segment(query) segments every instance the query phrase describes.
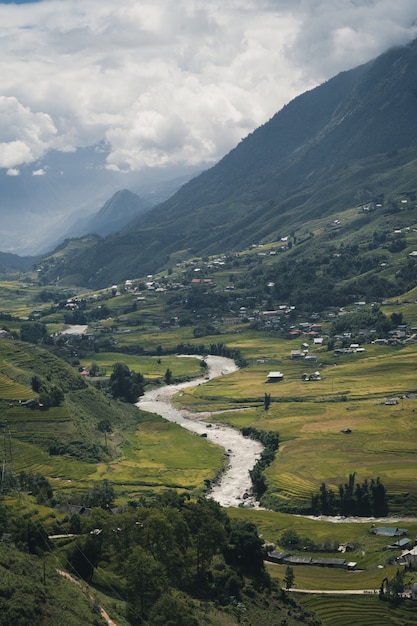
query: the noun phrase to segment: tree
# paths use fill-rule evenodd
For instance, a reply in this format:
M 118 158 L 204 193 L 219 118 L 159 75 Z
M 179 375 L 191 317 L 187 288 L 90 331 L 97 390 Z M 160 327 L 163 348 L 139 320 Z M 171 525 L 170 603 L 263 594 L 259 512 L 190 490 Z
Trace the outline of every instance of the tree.
M 403 594 L 404 588 L 404 577 L 405 571 L 397 570 L 396 574 L 392 579 L 388 581 L 386 591 L 390 595 L 395 599 L 399 597 L 402 592 Z
M 112 483 L 106 479 L 105 480 L 95 483 L 93 487 L 82 499 L 82 504 L 90 508 L 97 507 L 107 510 L 113 506 L 115 496 L 115 492 Z
M 151 608 L 167 589 L 168 583 L 163 565 L 155 561 L 153 557 L 140 547 L 138 547 L 133 550 L 131 555 L 126 564 L 126 574 L 128 609 L 129 615 L 134 624 L 141 623 L 147 618 Z M 137 619 L 139 615 L 141 619 L 139 623 Z
M 166 369 L 164 380 L 165 378 L 165 382 L 167 385 L 171 384 L 172 380 L 172 371 L 168 368 Z
M 285 587 L 287 590 L 293 587 L 295 577 L 293 569 L 291 566 L 287 566 L 285 573 L 284 579 Z
M 269 409 L 271 401 L 271 397 L 270 393 L 265 393 L 264 398 L 264 408 L 266 412 Z
M 70 549 L 67 556 L 67 560 L 69 568 L 74 571 L 76 575 L 80 576 L 84 581 L 91 581 L 95 568 L 100 560 L 101 552 L 101 536 L 89 535 L 84 539 L 78 539 Z
M 137 401 L 140 396 L 144 394 L 144 380 L 142 374 L 131 371 L 125 364 L 119 362 L 114 364 L 112 373 L 110 377 L 110 391 L 113 398 L 117 398 L 124 401 L 133 403 Z
M 225 552 L 226 559 L 228 563 L 238 568 L 245 574 L 256 576 L 264 572 L 264 563 L 263 542 L 258 535 L 257 530 L 255 525 L 249 522 L 244 521 L 232 520 L 231 525 L 231 529 L 227 541 L 227 546 Z
M 164 593 L 156 602 L 153 606 L 149 615 L 150 623 L 154 626 L 198 626 L 198 622 L 190 614 L 190 607 L 186 597 L 181 596 L 181 594 L 172 591 Z
M 41 389 L 42 385 L 42 381 L 41 380 L 37 375 L 34 375 L 31 380 L 31 386 L 33 391 L 37 393 L 39 393 Z
M 281 536 L 279 540 L 279 545 L 285 548 L 295 548 L 299 547 L 301 543 L 301 539 L 295 530 L 290 528 L 284 531 Z
M 93 361 L 89 369 L 89 373 L 90 377 L 93 377 L 98 376 L 99 372 L 99 367 L 97 363 Z
M 110 421 L 107 419 L 100 421 L 97 426 L 97 428 L 100 432 L 104 433 L 105 441 L 105 446 L 107 449 L 107 433 L 111 433 L 112 431 L 112 427 Z
M 48 389 L 42 388 L 39 394 L 39 402 L 43 407 L 45 409 L 52 407 L 60 406 L 64 400 L 64 394 L 60 388 L 55 385 Z
M 20 332 L 20 338 L 22 341 L 29 342 L 35 344 L 40 343 L 43 339 L 47 333 L 45 324 L 38 322 L 33 322 L 31 323 L 26 323 L 22 324 Z

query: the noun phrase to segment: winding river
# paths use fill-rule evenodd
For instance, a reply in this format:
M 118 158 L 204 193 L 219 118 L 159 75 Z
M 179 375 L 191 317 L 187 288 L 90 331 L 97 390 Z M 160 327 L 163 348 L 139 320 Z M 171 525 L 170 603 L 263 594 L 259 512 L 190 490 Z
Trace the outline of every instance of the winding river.
M 208 440 L 224 448 L 228 458 L 228 464 L 219 481 L 211 490 L 209 497 L 215 500 L 221 505 L 227 507 L 235 507 L 244 504 L 249 507 L 258 505 L 251 495 L 251 483 L 248 471 L 252 469 L 260 455 L 263 447 L 258 441 L 243 437 L 241 433 L 235 429 L 225 425 L 212 423 L 201 420 L 210 417 L 210 413 L 193 413 L 183 410 L 177 410 L 172 404 L 171 400 L 172 396 L 183 389 L 202 384 L 209 379 L 235 372 L 237 367 L 232 359 L 210 355 L 205 358 L 208 368 L 208 376 L 184 383 L 156 388 L 148 391 L 142 396 L 137 404 L 139 408 L 157 414 L 170 421 L 174 422 L 199 435 L 205 434 Z

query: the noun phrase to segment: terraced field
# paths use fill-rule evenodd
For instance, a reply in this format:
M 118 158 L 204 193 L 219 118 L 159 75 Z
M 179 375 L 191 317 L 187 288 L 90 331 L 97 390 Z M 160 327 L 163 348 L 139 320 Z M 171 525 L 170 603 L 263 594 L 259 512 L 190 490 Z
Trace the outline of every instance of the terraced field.
M 415 344 L 399 347 L 369 345 L 363 353 L 337 357 L 326 351 L 317 352 L 318 361 L 312 366 L 289 358 L 287 341 L 286 354 L 282 354 L 283 344 L 278 342 L 275 357 L 271 353 L 266 363 L 256 363 L 227 377 L 186 391 L 176 402 L 195 410 L 211 410 L 220 412 L 210 417 L 239 427 L 252 425 L 261 429 L 277 431 L 280 436 L 280 448 L 275 461 L 267 470 L 272 492 L 277 498 L 288 505 L 293 501 L 309 503 L 311 493 L 316 492 L 322 482 L 336 489 L 354 471 L 358 480 L 379 476 L 390 494 L 413 493 L 417 474 L 417 388 L 415 372 L 416 352 Z M 267 372 L 278 368 L 284 372 L 284 381 L 274 384 L 266 384 Z M 301 381 L 302 372 L 313 368 L 320 371 L 320 381 Z M 265 393 L 272 395 L 269 411 L 264 411 L 263 400 Z M 392 405 L 386 401 L 396 397 Z M 348 435 L 341 432 L 348 429 Z
M 417 613 L 414 606 L 407 609 L 402 606 L 396 607 L 379 600 L 377 596 L 334 596 L 305 596 L 297 595 L 297 599 L 302 602 L 304 607 L 314 612 L 321 619 L 324 626 L 417 626 Z

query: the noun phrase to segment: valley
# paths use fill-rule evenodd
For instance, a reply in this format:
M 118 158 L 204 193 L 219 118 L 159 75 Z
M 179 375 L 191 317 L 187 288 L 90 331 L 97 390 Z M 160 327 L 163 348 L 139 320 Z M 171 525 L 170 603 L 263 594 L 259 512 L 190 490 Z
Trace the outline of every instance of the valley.
M 124 506 L 170 490 L 196 498 L 215 488 L 231 457 L 209 440 L 217 425 L 279 435 L 279 449 L 261 471 L 261 508 L 253 507 L 251 498 L 234 495 L 227 503 L 231 519 L 255 525 L 266 544 L 285 550 L 281 537 L 291 528 L 300 540 L 289 553 L 338 558 L 341 543 L 354 546 L 348 560 L 356 562 L 355 572 L 332 570 L 331 583 L 325 568 L 294 565 L 295 589 L 375 589 L 375 596 L 364 597 L 364 623 L 368 624 L 377 602 L 379 624 L 390 623 L 391 604 L 384 604 L 380 614 L 378 592 L 383 579 L 394 580 L 402 548 L 386 550 L 387 540 L 370 534 L 373 523 L 388 527 L 403 518 L 411 546 L 417 531 L 417 500 L 414 488 L 417 469 L 415 442 L 417 395 L 415 372 L 417 307 L 412 291 L 380 303 L 364 301 L 308 313 L 290 302 L 276 301 L 272 287 L 268 298 L 242 287 L 247 275 L 255 266 L 264 272 L 280 247 L 283 258 L 293 250 L 284 241 L 253 247 L 238 254 L 180 262 L 173 271 L 123 282 L 103 290 L 93 291 L 37 283 L 35 275 L 28 274 L 21 280 L 0 283 L 4 335 L 0 340 L 2 393 L 3 456 L 15 475 L 36 471 L 48 478 L 57 504 L 79 506 L 97 483 L 111 481 L 115 505 Z M 336 494 L 354 473 L 357 489 L 364 480 L 380 479 L 386 490 L 390 518 L 334 525 L 312 508 L 312 494 L 319 494 L 322 485 Z M 145 394 L 136 407 L 109 397 L 109 380 L 117 362 L 143 377 Z M 169 381 L 169 395 L 180 416 L 198 413 L 198 437 L 167 421 L 155 402 Z M 47 410 L 23 405 L 39 396 L 33 387 L 33 375 L 63 390 L 63 401 Z M 300 606 L 314 607 L 323 624 L 343 623 L 343 609 L 338 620 L 324 616 L 332 602 L 326 600 L 326 612 L 307 595 L 299 597 Z M 232 358 L 236 366 L 216 370 L 224 376 L 210 378 L 210 359 Z M 266 565 L 271 578 L 283 584 L 285 565 Z M 55 513 L 54 528 L 66 529 L 65 513 Z M 415 246 L 412 228 L 404 234 L 408 245 L 403 256 Z M 279 371 L 284 375 L 279 382 L 268 382 L 269 373 Z M 412 570 L 402 585 L 408 589 L 414 580 Z M 53 519 L 44 511 L 43 518 L 49 527 Z M 347 616 L 353 605 L 345 599 Z M 26 495 L 24 509 L 32 509 Z
M 415 73 L 417 45 L 417 40 L 339 75 L 293 100 L 216 164 L 189 181 L 156 207 L 127 191 L 116 192 L 99 213 L 80 223 L 82 237 L 67 237 L 49 253 L 35 258 L 2 254 L 0 272 L 0 414 L 2 466 L 0 492 L 0 623 L 53 626 L 59 606 L 67 626 L 102 625 L 99 606 L 119 625 L 230 626 L 241 623 L 256 626 L 388 626 L 417 625 L 417 374 L 417 226 Z M 67 571 L 88 585 L 88 595 L 60 577 L 56 571 Z

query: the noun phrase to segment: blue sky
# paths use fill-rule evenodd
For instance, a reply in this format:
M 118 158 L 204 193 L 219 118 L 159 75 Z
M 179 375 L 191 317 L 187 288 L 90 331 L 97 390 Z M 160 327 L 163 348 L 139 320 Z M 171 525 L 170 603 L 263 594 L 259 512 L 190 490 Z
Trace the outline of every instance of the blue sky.
M 0 0 L 0 169 L 5 169 L 10 176 L 18 176 L 20 167 L 32 164 L 37 175 L 48 175 L 38 164 L 50 150 L 73 152 L 82 147 L 105 145 L 108 152 L 106 168 L 116 171 L 139 171 L 143 168 L 215 163 L 249 133 L 265 122 L 294 97 L 342 71 L 368 61 L 393 45 L 404 44 L 417 36 L 417 4 L 415 0 L 244 0 L 48 0 L 41 1 Z

